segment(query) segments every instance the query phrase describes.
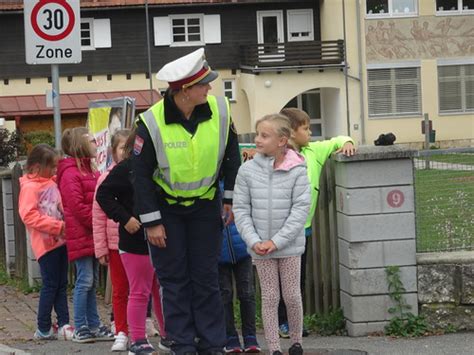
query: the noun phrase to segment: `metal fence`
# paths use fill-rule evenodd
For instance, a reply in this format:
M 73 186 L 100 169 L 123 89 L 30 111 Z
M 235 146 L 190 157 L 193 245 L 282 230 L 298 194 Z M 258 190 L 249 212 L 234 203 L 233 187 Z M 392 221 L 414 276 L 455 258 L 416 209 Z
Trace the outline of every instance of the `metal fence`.
M 418 156 L 414 158 L 415 192 L 417 243 L 417 252 L 430 252 L 474 250 L 474 148 L 454 148 L 439 150 L 427 150 L 419 151 Z

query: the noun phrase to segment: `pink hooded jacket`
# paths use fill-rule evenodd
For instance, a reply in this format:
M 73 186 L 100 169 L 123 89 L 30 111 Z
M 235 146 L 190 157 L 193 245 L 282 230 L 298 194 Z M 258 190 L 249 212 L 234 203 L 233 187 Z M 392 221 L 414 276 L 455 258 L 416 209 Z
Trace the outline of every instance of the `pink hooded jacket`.
M 97 186 L 95 191 L 92 210 L 93 216 L 93 233 L 95 252 L 96 259 L 109 254 L 109 250 L 118 250 L 119 234 L 118 228 L 119 224 L 110 219 L 109 219 L 96 200 L 96 194 L 98 188 L 108 175 L 109 173 L 116 164 L 112 164 L 98 179 Z
M 63 203 L 66 226 L 66 239 L 69 261 L 73 261 L 80 258 L 88 256 L 94 256 L 94 247 L 92 225 L 92 203 L 99 173 L 92 171 L 90 158 L 82 158 L 81 161 L 82 172 L 77 166 L 75 158 L 69 157 L 59 160 L 57 172 L 57 180 Z
M 63 218 L 63 208 L 59 191 L 54 178 L 46 178 L 35 175 L 27 175 L 20 177 L 19 213 L 29 233 L 33 252 L 37 260 L 50 251 L 64 245 L 65 241 L 61 233 L 64 225 Z

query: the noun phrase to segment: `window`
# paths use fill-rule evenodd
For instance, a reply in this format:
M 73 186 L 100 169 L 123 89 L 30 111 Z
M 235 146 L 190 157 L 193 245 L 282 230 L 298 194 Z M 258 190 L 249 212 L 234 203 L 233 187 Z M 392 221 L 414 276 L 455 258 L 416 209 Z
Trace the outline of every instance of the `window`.
M 474 12 L 474 0 L 436 0 L 436 9 L 438 13 L 449 13 L 447 14 L 457 13 Z
M 463 65 L 441 66 L 438 67 L 438 79 L 439 101 L 439 109 L 440 113 L 462 112 L 474 112 L 474 64 L 469 65 Z
M 412 16 L 417 14 L 417 0 L 366 0 L 366 12 L 368 17 L 379 17 L 402 16 Z
M 389 68 L 385 69 L 372 69 L 368 70 L 368 95 L 369 117 L 375 117 L 421 115 L 421 93 L 420 72 L 419 68 Z
M 102 19 L 86 18 L 82 18 L 80 27 L 81 31 L 81 50 L 93 50 L 99 48 L 111 48 L 111 38 L 110 19 Z
M 93 35 L 93 19 L 91 18 L 82 18 L 81 21 L 80 30 L 81 28 L 81 49 L 84 50 L 90 50 L 94 49 L 93 38 L 92 33 Z
M 235 84 L 235 80 L 231 79 L 227 80 L 223 80 L 224 92 L 224 96 L 225 96 L 230 100 L 228 101 L 234 102 L 236 101 Z
M 192 43 L 198 44 L 202 44 L 202 15 L 189 15 L 185 16 L 170 16 L 171 22 L 172 39 L 172 43 L 176 44 L 185 43 L 191 44 Z
M 154 17 L 154 38 L 155 46 L 169 45 L 174 46 L 196 46 L 206 44 L 221 43 L 220 15 L 188 14 L 184 15 L 177 15 L 158 17 Z
M 313 22 L 313 9 L 301 9 L 299 10 L 287 10 L 288 36 L 288 41 L 301 41 L 312 40 L 314 39 Z

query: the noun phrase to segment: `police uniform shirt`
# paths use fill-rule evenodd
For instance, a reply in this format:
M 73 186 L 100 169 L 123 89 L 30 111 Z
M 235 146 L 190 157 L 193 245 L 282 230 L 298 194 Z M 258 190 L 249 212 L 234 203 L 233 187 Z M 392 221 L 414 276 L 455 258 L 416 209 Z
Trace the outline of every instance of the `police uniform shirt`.
M 137 137 L 141 138 L 140 146 L 135 148 L 132 157 L 135 183 L 134 183 L 137 211 L 139 215 L 152 215 L 154 218 L 150 221 L 142 224 L 144 227 L 148 227 L 161 224 L 160 204 L 158 199 L 163 198 L 158 196 L 156 183 L 152 179 L 154 171 L 157 167 L 157 162 L 156 155 L 152 140 L 146 127 L 140 120 L 136 131 Z M 166 124 L 181 124 L 189 133 L 194 134 L 199 124 L 207 120 L 211 119 L 212 112 L 208 103 L 196 106 L 193 111 L 190 118 L 186 119 L 183 114 L 177 107 L 172 96 L 166 93 L 164 97 L 164 111 Z M 221 172 L 224 176 L 224 191 L 233 191 L 234 186 L 237 173 L 241 163 L 237 134 L 231 123 L 225 154 L 221 168 Z M 223 199 L 223 203 L 232 203 L 232 199 Z

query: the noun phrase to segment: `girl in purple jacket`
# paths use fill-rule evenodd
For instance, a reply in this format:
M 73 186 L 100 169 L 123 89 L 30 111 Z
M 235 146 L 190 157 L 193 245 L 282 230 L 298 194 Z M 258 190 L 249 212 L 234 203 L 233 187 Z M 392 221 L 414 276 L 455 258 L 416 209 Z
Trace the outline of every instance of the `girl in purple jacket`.
M 72 340 L 80 343 L 93 342 L 97 340 L 114 340 L 113 335 L 107 327 L 101 324 L 97 311 L 96 298 L 96 284 L 98 277 L 98 263 L 94 256 L 94 246 L 92 228 L 92 204 L 95 188 L 99 174 L 96 170 L 92 161 L 96 154 L 97 148 L 93 137 L 84 126 L 71 129 L 66 129 L 63 133 L 61 144 L 66 157 L 58 162 L 57 181 L 63 202 L 66 226 L 65 233 L 69 262 L 74 261 L 76 269 L 76 278 L 73 296 L 74 318 L 75 331 Z

